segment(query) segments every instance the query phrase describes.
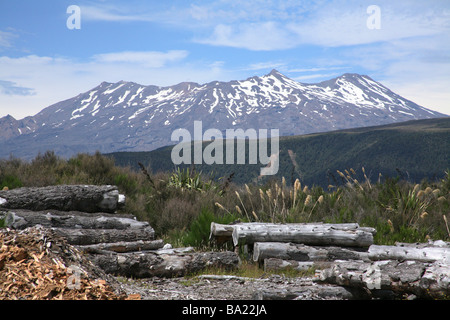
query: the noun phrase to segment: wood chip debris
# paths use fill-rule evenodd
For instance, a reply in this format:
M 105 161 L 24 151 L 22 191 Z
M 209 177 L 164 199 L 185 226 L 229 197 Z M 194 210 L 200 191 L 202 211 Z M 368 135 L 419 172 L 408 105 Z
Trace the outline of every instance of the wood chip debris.
M 103 279 L 95 279 L 81 266 L 74 265 L 66 266 L 63 261 L 54 254 L 44 242 L 39 232 L 29 232 L 0 229 L 0 300 L 128 300 L 140 300 L 141 296 L 134 294 L 128 296 L 122 293 L 118 293 Z M 53 241 L 52 246 L 56 245 Z

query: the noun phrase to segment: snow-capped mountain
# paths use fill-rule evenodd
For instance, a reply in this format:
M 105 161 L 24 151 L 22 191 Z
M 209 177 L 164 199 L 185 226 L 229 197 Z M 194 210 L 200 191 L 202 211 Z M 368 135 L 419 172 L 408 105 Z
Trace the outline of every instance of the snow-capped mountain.
M 59 155 L 67 157 L 79 152 L 149 151 L 172 143 L 171 134 L 175 129 L 184 128 L 192 132 L 194 120 L 203 120 L 203 130 L 214 128 L 221 130 L 242 128 L 269 129 L 279 129 L 280 135 L 294 135 L 358 127 L 378 125 L 417 119 L 435 118 L 447 116 L 420 106 L 398 95 L 366 75 L 348 74 L 316 84 L 298 83 L 275 70 L 261 77 L 255 76 L 242 81 L 221 82 L 217 81 L 204 84 L 185 82 L 170 87 L 146 86 L 131 82 L 103 83 L 89 91 L 67 100 L 51 105 L 34 116 L 19 120 L 9 116 L 0 119 L 0 157 L 7 157 L 11 154 L 23 158 L 34 158 L 38 152 L 53 150 Z

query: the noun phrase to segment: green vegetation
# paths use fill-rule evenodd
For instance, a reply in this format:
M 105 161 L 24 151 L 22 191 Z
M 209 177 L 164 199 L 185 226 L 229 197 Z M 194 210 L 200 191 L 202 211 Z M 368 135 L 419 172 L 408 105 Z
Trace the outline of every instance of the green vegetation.
M 375 244 L 392 244 L 397 241 L 406 242 L 424 242 L 427 238 L 449 240 L 450 236 L 448 221 L 450 217 L 450 170 L 441 173 L 440 178 L 433 181 L 425 179 L 419 183 L 412 183 L 399 175 L 371 181 L 364 168 L 335 170 L 337 183 L 326 186 L 308 185 L 298 178 L 292 183 L 284 178 L 274 178 L 263 183 L 234 184 L 232 174 L 218 181 L 193 169 L 184 169 L 163 173 L 152 173 L 150 169 L 142 166 L 140 171 L 114 165 L 113 159 L 97 153 L 92 155 L 80 154 L 68 160 L 60 158 L 52 152 L 47 152 L 28 162 L 13 158 L 0 161 L 0 185 L 9 188 L 63 184 L 115 184 L 127 197 L 126 205 L 122 210 L 150 223 L 160 237 L 175 245 L 191 245 L 201 249 L 215 246 L 209 242 L 209 230 L 211 222 L 228 223 L 238 220 L 245 221 L 290 222 L 324 222 L 335 223 L 356 222 L 363 226 L 376 227 Z
M 209 235 L 210 237 L 210 227 L 212 222 L 223 224 L 228 224 L 239 219 L 240 215 L 227 213 L 227 214 L 219 216 L 215 215 L 213 212 L 203 208 L 201 212 L 196 219 L 193 220 L 191 224 L 189 229 L 182 238 L 182 242 L 184 246 L 191 246 L 199 248 L 206 247 L 210 247 Z

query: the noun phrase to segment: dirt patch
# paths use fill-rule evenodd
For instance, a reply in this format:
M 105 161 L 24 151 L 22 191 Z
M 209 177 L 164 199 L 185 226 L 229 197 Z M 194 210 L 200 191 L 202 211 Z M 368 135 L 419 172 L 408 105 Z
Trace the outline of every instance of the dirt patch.
M 266 291 L 280 292 L 280 298 L 291 299 L 322 300 L 326 300 L 325 298 L 315 294 L 310 290 L 311 286 L 317 286 L 311 278 L 291 277 L 287 277 L 276 275 L 271 275 L 265 278 L 246 278 L 230 276 L 230 278 L 216 279 L 213 274 L 211 279 L 206 275 L 204 276 L 188 278 L 184 277 L 176 278 L 163 278 L 131 279 L 119 278 L 123 285 L 124 290 L 129 293 L 139 294 L 143 300 L 248 300 L 259 299 L 258 293 Z M 293 292 L 297 292 L 292 297 L 288 296 Z

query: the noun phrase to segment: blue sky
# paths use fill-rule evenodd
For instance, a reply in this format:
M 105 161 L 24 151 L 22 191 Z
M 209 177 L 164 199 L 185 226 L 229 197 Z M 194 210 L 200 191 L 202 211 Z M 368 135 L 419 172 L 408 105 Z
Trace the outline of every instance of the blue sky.
M 390 1 L 365 0 L 345 1 L 322 0 L 310 1 L 293 0 L 281 1 L 256 0 L 180 1 L 152 1 L 2 0 L 0 4 L 0 117 L 9 114 L 18 119 L 35 114 L 47 106 L 89 90 L 104 81 L 115 82 L 122 80 L 165 86 L 185 81 L 204 83 L 215 80 L 226 81 L 267 74 L 273 68 L 298 81 L 306 83 L 320 82 L 348 72 L 367 74 L 402 96 L 430 109 L 450 114 L 450 0 L 410 1 L 406 0 Z M 80 7 L 80 29 L 69 29 L 66 24 L 72 13 L 66 11 L 71 4 Z M 375 4 L 379 14 L 371 8 Z

